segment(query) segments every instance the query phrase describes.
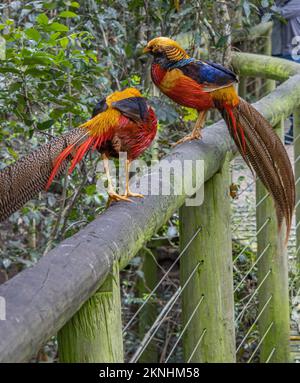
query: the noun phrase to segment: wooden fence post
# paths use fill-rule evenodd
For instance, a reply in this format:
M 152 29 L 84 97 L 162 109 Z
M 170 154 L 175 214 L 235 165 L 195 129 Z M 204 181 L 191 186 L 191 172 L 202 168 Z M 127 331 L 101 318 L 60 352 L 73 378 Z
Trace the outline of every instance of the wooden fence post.
M 240 97 L 244 99 L 246 98 L 247 88 L 247 77 L 243 76 L 242 75 L 239 79 L 238 89 L 238 93 Z
M 298 267 L 299 272 L 300 270 L 300 203 L 297 205 L 300 200 L 300 105 L 294 113 L 294 126 L 293 130 L 294 138 L 294 153 L 295 169 L 296 191 L 296 252 Z
M 123 362 L 123 344 L 121 320 L 121 307 L 119 277 L 119 268 L 117 263 L 115 263 L 112 272 L 97 292 L 90 298 L 61 330 L 58 335 L 59 355 L 59 361 L 65 363 L 101 363 Z
M 182 325 L 187 327 L 183 337 L 184 359 L 188 362 L 235 362 L 235 340 L 234 315 L 232 253 L 230 220 L 229 173 L 229 161 L 226 160 L 221 171 L 215 174 L 205 185 L 203 206 L 193 207 L 182 206 L 180 210 L 180 235 L 181 249 L 185 246 L 200 226 L 201 230 L 190 245 L 181 259 L 180 271 L 182 287 L 199 262 L 199 268 L 182 293 Z
M 272 42 L 271 40 L 272 28 L 268 31 L 267 31 L 264 37 L 265 37 L 265 42 L 263 52 L 264 55 L 271 56 L 272 54 Z M 263 94 L 260 95 L 260 97 L 263 97 L 271 92 L 276 89 L 276 81 L 271 79 L 266 79 L 263 84 L 263 88 L 264 90 Z
M 149 294 L 157 284 L 157 265 L 154 259 L 154 255 L 150 249 L 143 249 L 139 252 L 143 260 L 142 273 L 143 271 L 143 279 L 141 278 L 139 279 L 138 284 L 139 296 L 142 298 L 145 294 Z M 143 339 L 145 335 L 151 326 L 154 322 L 157 316 L 157 308 L 156 303 L 154 299 L 150 299 L 140 313 L 139 318 L 139 331 L 140 339 Z M 142 354 L 139 359 L 139 363 L 156 363 L 158 360 L 158 352 L 156 342 L 152 340 Z M 153 250 L 154 253 L 157 250 Z
M 276 215 L 273 202 L 271 197 L 266 197 L 267 192 L 261 182 L 257 180 L 256 187 L 256 194 L 257 208 L 256 212 L 257 224 L 257 258 L 264 252 L 264 254 L 258 263 L 258 281 L 259 315 L 260 349 L 260 358 L 261 362 L 288 362 L 290 353 L 289 346 L 289 335 L 290 329 L 288 283 L 288 259 L 284 247 L 285 229 L 285 225 L 283 225 L 281 232 L 278 232 Z M 283 120 L 274 128 L 281 138 L 283 134 Z

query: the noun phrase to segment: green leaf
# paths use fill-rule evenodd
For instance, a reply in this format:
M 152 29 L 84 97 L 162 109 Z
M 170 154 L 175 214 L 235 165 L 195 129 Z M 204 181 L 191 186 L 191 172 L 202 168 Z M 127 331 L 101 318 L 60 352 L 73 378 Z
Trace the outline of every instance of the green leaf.
M 44 130 L 48 129 L 54 124 L 55 120 L 54 119 L 51 119 L 47 120 L 43 122 L 38 122 L 37 124 L 37 128 L 40 130 Z
M 65 25 L 57 22 L 52 22 L 54 23 L 50 24 L 50 29 L 54 31 L 57 31 L 66 32 L 70 29 Z
M 87 54 L 87 56 L 91 58 L 94 62 L 97 62 L 97 54 L 91 51 L 88 51 Z
M 41 13 L 43 14 L 39 14 L 36 18 L 36 20 L 39 24 L 46 25 L 49 23 L 49 20 L 47 16 L 45 15 L 47 14 Z
M 26 65 L 36 64 L 39 65 L 46 65 L 52 63 L 53 61 L 51 58 L 41 54 L 33 54 L 35 55 L 24 57 L 23 60 L 23 64 Z
M 32 28 L 25 30 L 25 33 L 29 39 L 36 41 L 39 41 L 41 39 L 41 35 L 40 34 L 36 29 Z
M 63 38 L 59 40 L 60 44 L 63 48 L 66 48 L 68 46 L 69 40 L 67 37 L 63 37 Z
M 31 139 L 32 138 L 34 133 L 34 129 L 30 129 L 29 132 L 29 139 Z
M 71 11 L 65 11 L 61 12 L 58 16 L 59 17 L 67 18 L 70 17 L 70 18 L 74 17 L 78 17 L 79 16 L 75 13 Z
M 61 34 L 61 32 L 55 32 L 54 34 L 53 32 L 50 36 L 50 40 L 52 41 L 55 41 Z
M 11 147 L 7 147 L 8 152 L 12 155 L 14 159 L 18 159 L 18 155 Z
M 190 121 L 195 121 L 197 118 L 198 113 L 197 112 L 195 109 L 188 108 L 184 108 L 184 109 L 186 113 L 183 119 L 185 119 L 183 120 L 187 122 Z
M 90 196 L 96 193 L 96 185 L 94 184 L 92 185 L 88 185 L 85 189 L 86 194 Z
M 80 6 L 80 4 L 78 2 L 74 1 L 75 2 L 71 2 L 70 6 L 75 8 L 79 8 Z
M 49 113 L 51 114 L 49 114 L 51 118 L 55 119 L 59 118 L 64 114 L 64 110 L 60 109 L 62 108 L 56 108 L 58 109 L 54 109 Z
M 0 65 L 0 73 L 11 73 L 20 74 L 20 71 L 17 69 L 13 67 L 1 67 Z
M 9 93 L 11 94 L 16 91 L 20 89 L 22 87 L 22 83 L 20 82 L 14 82 L 16 83 L 12 83 L 9 87 Z

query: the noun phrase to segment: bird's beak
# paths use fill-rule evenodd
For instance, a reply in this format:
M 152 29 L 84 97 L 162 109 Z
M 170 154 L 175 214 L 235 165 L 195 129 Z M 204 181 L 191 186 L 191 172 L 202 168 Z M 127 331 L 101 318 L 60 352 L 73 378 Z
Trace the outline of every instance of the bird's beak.
M 149 53 L 151 50 L 147 45 L 143 50 L 143 53 Z

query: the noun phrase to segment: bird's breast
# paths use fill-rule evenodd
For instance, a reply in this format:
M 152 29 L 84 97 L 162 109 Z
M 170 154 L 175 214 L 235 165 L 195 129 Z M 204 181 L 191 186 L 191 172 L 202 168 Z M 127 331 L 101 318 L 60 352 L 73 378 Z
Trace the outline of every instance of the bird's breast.
M 199 110 L 206 110 L 213 107 L 213 101 L 210 93 L 206 92 L 201 85 L 191 78 L 183 74 L 181 70 L 176 68 L 171 70 L 165 70 L 157 64 L 153 64 L 152 71 L 152 78 L 154 82 L 159 88 L 161 91 L 178 104 Z
M 164 78 L 167 72 L 166 70 L 162 68 L 159 64 L 153 63 L 151 67 L 151 76 L 153 81 L 156 86 L 160 87 L 160 85 Z

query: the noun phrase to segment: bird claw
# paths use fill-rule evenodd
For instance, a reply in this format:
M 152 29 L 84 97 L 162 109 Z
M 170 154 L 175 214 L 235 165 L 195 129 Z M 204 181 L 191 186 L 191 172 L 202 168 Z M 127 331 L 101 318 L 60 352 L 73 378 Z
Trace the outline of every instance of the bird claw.
M 145 198 L 144 197 L 144 195 L 142 194 L 136 193 L 129 191 L 126 196 L 129 197 Z
M 202 137 L 201 133 L 200 132 L 196 132 L 194 133 L 193 131 L 193 133 L 184 137 L 175 143 L 170 146 L 174 147 L 185 142 L 187 142 L 197 139 L 201 139 Z
M 107 203 L 107 207 L 109 207 L 113 201 L 116 202 L 120 201 L 133 202 L 131 199 L 127 198 L 127 196 L 125 195 L 120 195 L 114 192 L 110 192 L 112 193 L 109 193 L 109 197 Z

